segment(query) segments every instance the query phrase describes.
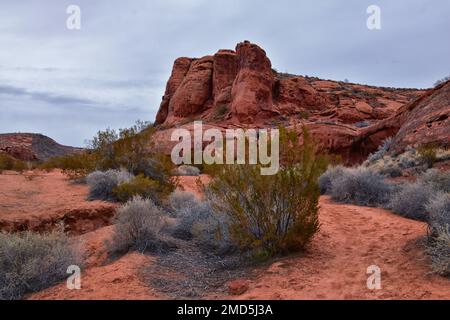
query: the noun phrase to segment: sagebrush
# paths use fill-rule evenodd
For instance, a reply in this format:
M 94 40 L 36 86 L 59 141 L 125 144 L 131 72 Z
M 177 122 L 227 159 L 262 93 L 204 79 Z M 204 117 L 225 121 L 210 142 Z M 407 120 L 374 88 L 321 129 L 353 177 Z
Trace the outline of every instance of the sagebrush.
M 35 292 L 56 284 L 68 276 L 67 271 L 68 267 L 72 265 L 82 267 L 82 256 L 78 245 L 70 242 L 68 237 L 61 231 L 56 231 L 52 233 L 43 234 L 39 234 L 27 231 L 22 233 L 0 233 L 0 300 L 20 299 L 27 293 Z
M 355 204 L 363 206 L 377 206 L 385 204 L 389 201 L 390 196 L 394 189 L 394 186 L 385 181 L 384 176 L 372 170 L 362 167 L 349 169 L 332 181 L 330 191 L 330 193 L 333 199 L 339 202 Z
M 89 192 L 88 199 L 93 200 L 116 201 L 117 197 L 114 191 L 120 185 L 124 183 L 128 182 L 133 179 L 133 176 L 128 172 L 124 170 L 109 170 L 104 172 L 100 171 L 96 171 L 92 173 L 87 176 L 86 181 L 89 187 Z
M 111 253 L 125 253 L 134 250 L 141 252 L 149 251 L 158 253 L 167 249 L 168 245 L 161 237 L 161 229 L 165 226 L 165 221 L 163 213 L 150 199 L 144 199 L 137 196 L 118 209 L 114 223 L 114 229 L 112 239 L 107 245 Z

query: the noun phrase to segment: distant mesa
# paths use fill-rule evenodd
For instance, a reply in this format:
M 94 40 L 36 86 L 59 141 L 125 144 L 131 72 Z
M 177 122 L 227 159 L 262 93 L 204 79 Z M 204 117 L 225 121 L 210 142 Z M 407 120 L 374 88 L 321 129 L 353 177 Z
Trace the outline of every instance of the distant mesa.
M 44 161 L 54 157 L 62 156 L 76 153 L 82 151 L 83 149 L 63 145 L 59 144 L 52 139 L 41 134 L 27 133 L 7 133 L 5 134 L 0 134 L 0 152 L 6 153 L 17 159 L 25 161 Z

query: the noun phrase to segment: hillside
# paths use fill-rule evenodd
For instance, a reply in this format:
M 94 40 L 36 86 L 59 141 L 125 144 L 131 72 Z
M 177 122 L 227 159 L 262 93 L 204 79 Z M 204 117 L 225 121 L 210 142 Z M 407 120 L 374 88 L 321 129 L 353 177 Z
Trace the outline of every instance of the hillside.
M 7 133 L 5 134 L 0 134 L 0 151 L 8 154 L 18 159 L 26 161 L 44 161 L 53 157 L 62 156 L 81 151 L 81 148 L 76 148 L 59 144 L 57 142 L 50 138 L 41 134 L 25 133 Z

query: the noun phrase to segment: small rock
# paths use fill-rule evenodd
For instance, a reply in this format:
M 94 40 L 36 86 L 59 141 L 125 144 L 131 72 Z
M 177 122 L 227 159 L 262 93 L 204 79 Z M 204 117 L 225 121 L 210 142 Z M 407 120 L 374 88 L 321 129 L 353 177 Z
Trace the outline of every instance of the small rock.
M 246 280 L 235 280 L 228 283 L 228 291 L 230 295 L 241 295 L 248 291 L 249 287 L 248 281 Z

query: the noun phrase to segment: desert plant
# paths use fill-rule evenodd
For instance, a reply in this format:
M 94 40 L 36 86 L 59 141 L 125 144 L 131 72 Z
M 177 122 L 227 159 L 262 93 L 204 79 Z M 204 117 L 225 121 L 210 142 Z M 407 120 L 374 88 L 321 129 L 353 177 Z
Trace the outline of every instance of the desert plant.
M 441 227 L 437 228 L 434 236 L 428 240 L 427 247 L 427 252 L 430 257 L 433 270 L 437 273 L 444 276 L 450 276 L 450 228 L 448 224 L 446 227 Z
M 0 233 L 0 300 L 21 299 L 24 294 L 38 291 L 55 284 L 67 277 L 67 268 L 72 265 L 82 266 L 82 257 L 79 249 L 75 244 L 71 243 L 62 231 L 56 231 L 52 233 L 44 234 L 33 233 L 28 231 L 21 233 Z
M 200 174 L 200 169 L 193 166 L 183 165 L 179 167 L 178 167 L 176 171 L 177 175 L 182 176 L 199 176 Z
M 383 158 L 391 147 L 393 141 L 392 137 L 389 137 L 379 146 L 377 151 L 369 156 L 367 160 L 368 160 L 369 163 L 372 163 Z
M 149 199 L 144 199 L 137 196 L 119 208 L 115 218 L 113 235 L 111 241 L 107 243 L 109 251 L 113 253 L 124 253 L 131 250 L 135 250 L 141 252 L 150 251 L 159 253 L 167 249 L 167 243 L 161 239 L 160 232 L 165 223 L 162 211 Z
M 26 162 L 16 159 L 13 157 L 7 154 L 0 152 L 0 171 L 7 170 L 17 171 L 21 172 L 27 169 L 28 167 Z
M 417 162 L 413 154 L 409 152 L 406 152 L 399 157 L 399 164 L 400 168 L 405 169 L 411 168 L 416 166 L 417 164 Z
M 220 214 L 215 212 L 209 201 L 201 201 L 186 195 L 188 194 L 179 192 L 171 197 L 172 201 L 172 207 L 175 208 L 175 215 L 177 222 L 171 232 L 174 237 L 185 240 L 193 240 L 195 245 L 201 249 L 208 252 L 223 253 L 232 250 L 232 245 L 229 240 L 226 222 L 226 216 Z
M 403 175 L 402 171 L 400 167 L 396 162 L 391 161 L 381 166 L 378 170 L 379 173 L 392 178 L 396 177 L 400 177 Z
M 432 189 L 428 186 L 420 183 L 415 183 L 413 184 L 407 183 L 402 185 L 398 191 L 393 194 L 391 199 L 387 207 L 396 213 L 405 217 L 412 219 L 423 221 L 428 221 L 428 215 L 426 206 L 431 197 L 433 193 Z
M 429 144 L 419 147 L 417 151 L 419 156 L 419 160 L 424 164 L 428 166 L 428 168 L 432 168 L 437 160 L 437 153 L 438 149 L 436 145 L 432 144 Z
M 208 187 L 208 196 L 215 211 L 226 215 L 231 239 L 241 250 L 249 250 L 258 255 L 270 256 L 281 253 L 300 250 L 305 246 L 319 229 L 318 212 L 319 187 L 317 182 L 319 177 L 325 170 L 328 164 L 328 159 L 316 153 L 315 146 L 307 130 L 303 127 L 303 148 L 298 148 L 298 137 L 296 132 L 292 132 L 285 129 L 280 130 L 280 155 L 283 165 L 276 175 L 268 176 L 261 175 L 260 166 L 246 165 L 236 165 L 224 166 Z
M 118 185 L 113 189 L 113 193 L 118 201 L 122 202 L 126 202 L 130 200 L 135 196 L 139 196 L 150 199 L 156 203 L 159 204 L 167 197 L 171 189 L 167 190 L 164 185 L 162 185 L 157 181 L 149 178 L 141 174 L 133 178 Z
M 176 190 L 169 196 L 169 202 L 172 210 L 176 211 L 181 210 L 187 207 L 191 207 L 197 205 L 198 202 L 194 194 L 188 192 Z
M 445 192 L 450 192 L 450 174 L 449 172 L 445 172 L 435 169 L 428 169 L 419 179 L 421 182 L 430 186 L 434 189 L 438 191 Z
M 430 199 L 429 203 L 426 204 L 426 209 L 429 214 L 429 223 L 432 233 L 434 229 L 450 227 L 450 193 L 439 193 Z
M 321 175 L 318 181 L 319 181 L 319 185 L 321 193 L 322 194 L 329 194 L 330 192 L 332 182 L 339 177 L 344 174 L 347 169 L 344 167 L 340 165 L 336 166 L 330 166 L 325 173 Z
M 339 202 L 350 203 L 365 206 L 376 206 L 384 204 L 388 201 L 390 195 L 393 190 L 393 186 L 385 181 L 384 176 L 372 170 L 362 167 L 352 169 L 345 170 L 343 174 L 334 179 L 331 184 L 330 193 L 333 199 Z
M 128 182 L 134 177 L 131 174 L 124 170 L 109 170 L 105 172 L 96 171 L 88 175 L 86 179 L 87 183 L 89 186 L 89 191 L 88 200 L 98 200 L 113 201 L 117 200 L 116 195 L 114 191 L 120 184 Z

